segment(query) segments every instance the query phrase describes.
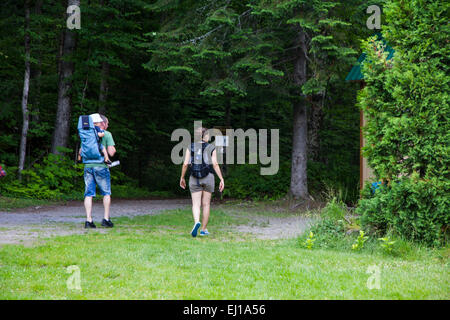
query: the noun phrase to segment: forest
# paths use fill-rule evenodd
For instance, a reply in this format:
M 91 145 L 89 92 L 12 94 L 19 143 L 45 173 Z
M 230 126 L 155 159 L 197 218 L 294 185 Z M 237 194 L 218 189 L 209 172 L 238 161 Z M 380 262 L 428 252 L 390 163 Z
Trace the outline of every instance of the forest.
M 392 226 L 410 238 L 433 244 L 442 243 L 443 235 L 448 234 L 449 184 L 448 25 L 449 4 L 423 0 L 119 0 L 4 0 L 0 10 L 0 164 L 8 174 L 0 182 L 0 194 L 5 197 L 48 199 L 83 199 L 83 166 L 76 161 L 80 143 L 77 128 L 79 115 L 98 113 L 107 116 L 118 154 L 112 160 L 120 160 L 120 167 L 111 168 L 113 194 L 117 197 L 131 198 L 188 196 L 179 186 L 180 166 L 171 163 L 171 151 L 177 142 L 171 141 L 172 131 L 183 127 L 192 132 L 194 121 L 201 120 L 206 128 L 279 129 L 279 171 L 274 175 L 260 175 L 260 164 L 235 164 L 222 166 L 226 187 L 221 197 L 233 199 L 275 200 L 287 197 L 302 200 L 320 200 L 335 197 L 362 215 L 362 221 L 378 232 L 384 232 Z M 369 145 L 363 151 L 376 177 L 360 190 L 360 111 L 370 119 L 363 133 Z M 357 81 L 346 81 L 346 77 L 363 52 L 368 54 L 364 66 L 365 88 Z M 367 10 L 372 5 L 382 8 L 380 28 L 368 27 L 374 13 Z M 395 50 L 394 60 L 386 60 L 384 40 Z M 371 183 L 380 181 L 383 187 L 374 194 Z

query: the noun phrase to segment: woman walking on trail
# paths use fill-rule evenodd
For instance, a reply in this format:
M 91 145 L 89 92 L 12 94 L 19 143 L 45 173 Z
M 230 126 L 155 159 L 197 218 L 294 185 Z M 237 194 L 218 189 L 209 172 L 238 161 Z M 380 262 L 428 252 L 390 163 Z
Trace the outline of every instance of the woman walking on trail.
M 199 137 L 199 141 L 192 143 L 190 150 L 187 149 L 182 169 L 180 181 L 180 187 L 186 189 L 186 182 L 184 178 L 188 167 L 190 164 L 191 172 L 189 182 L 189 187 L 192 199 L 192 209 L 194 221 L 194 226 L 191 232 L 192 237 L 196 237 L 199 229 L 201 227 L 200 236 L 210 235 L 207 229 L 206 230 L 210 214 L 210 203 L 215 184 L 213 171 L 215 171 L 220 180 L 219 191 L 222 192 L 224 188 L 224 181 L 217 159 L 216 151 L 213 145 L 207 144 L 210 138 L 206 128 L 199 127 L 195 133 L 195 137 Z M 202 207 L 203 215 L 202 223 L 200 223 L 200 213 Z

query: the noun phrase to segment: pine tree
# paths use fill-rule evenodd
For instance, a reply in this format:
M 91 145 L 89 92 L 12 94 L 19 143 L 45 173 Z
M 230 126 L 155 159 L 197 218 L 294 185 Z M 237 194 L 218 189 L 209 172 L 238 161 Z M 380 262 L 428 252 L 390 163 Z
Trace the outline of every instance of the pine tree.
M 208 99 L 206 103 L 213 106 L 220 100 L 221 112 L 226 123 L 229 121 L 230 101 L 245 97 L 257 100 L 252 94 L 257 87 L 257 95 L 278 95 L 279 99 L 291 102 L 293 107 L 293 127 L 291 187 L 290 192 L 294 198 L 308 198 L 307 173 L 307 108 L 312 96 L 319 95 L 324 99 L 326 86 L 339 64 L 350 64 L 356 52 L 343 46 L 341 31 L 350 24 L 342 19 L 345 15 L 340 8 L 344 6 L 340 1 L 268 1 L 222 1 L 212 2 L 208 1 L 186 2 L 180 3 L 176 1 L 158 1 L 151 7 L 156 12 L 164 12 L 167 18 L 163 21 L 159 32 L 149 33 L 153 40 L 149 43 L 150 61 L 146 66 L 149 70 L 179 75 L 178 79 L 193 83 L 200 88 L 198 94 Z M 233 112 L 241 112 L 234 107 Z

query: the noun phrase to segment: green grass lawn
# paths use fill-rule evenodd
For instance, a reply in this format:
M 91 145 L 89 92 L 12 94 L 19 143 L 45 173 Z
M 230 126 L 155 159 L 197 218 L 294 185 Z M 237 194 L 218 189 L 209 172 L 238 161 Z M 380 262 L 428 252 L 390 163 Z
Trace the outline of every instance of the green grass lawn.
M 0 299 L 450 299 L 448 257 L 443 259 L 431 254 L 425 254 L 419 259 L 406 259 L 374 254 L 327 250 L 308 250 L 301 247 L 297 239 L 285 240 L 259 240 L 251 235 L 234 233 L 232 225 L 246 223 L 246 219 L 230 215 L 224 210 L 213 210 L 209 230 L 212 236 L 192 238 L 189 233 L 192 225 L 191 213 L 187 210 L 173 210 L 159 215 L 115 219 L 116 226 L 104 233 L 89 229 L 86 234 L 53 238 L 32 247 L 17 245 L 7 245 L 0 248 Z M 68 290 L 66 282 L 70 275 L 65 269 L 72 265 L 79 266 L 82 291 Z M 366 284 L 371 274 L 367 273 L 368 266 L 377 265 L 380 269 L 380 289 L 369 289 Z

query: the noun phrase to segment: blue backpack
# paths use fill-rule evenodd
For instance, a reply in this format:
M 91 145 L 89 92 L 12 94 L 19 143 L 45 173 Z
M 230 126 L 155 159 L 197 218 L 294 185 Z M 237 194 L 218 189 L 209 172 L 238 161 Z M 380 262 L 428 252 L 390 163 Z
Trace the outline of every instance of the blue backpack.
M 78 129 L 79 135 L 81 142 L 81 156 L 84 164 L 95 163 L 104 163 L 104 158 L 102 152 L 103 146 L 101 143 L 91 117 L 87 115 L 83 115 L 79 117 L 78 125 Z

